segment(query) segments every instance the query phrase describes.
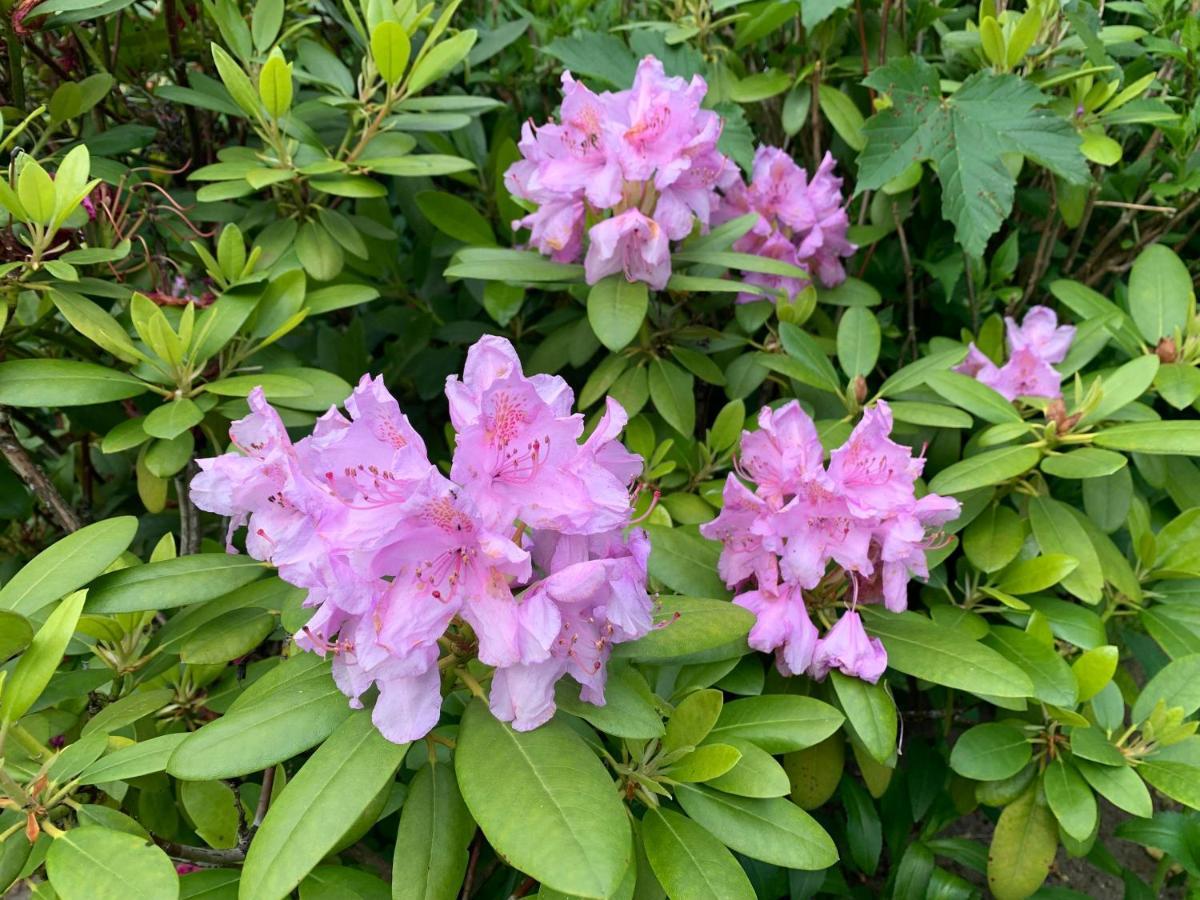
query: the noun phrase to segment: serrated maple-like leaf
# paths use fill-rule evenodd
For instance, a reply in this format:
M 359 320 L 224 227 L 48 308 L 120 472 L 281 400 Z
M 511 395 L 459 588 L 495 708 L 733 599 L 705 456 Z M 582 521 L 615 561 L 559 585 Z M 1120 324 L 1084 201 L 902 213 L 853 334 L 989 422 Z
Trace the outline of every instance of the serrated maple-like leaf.
M 944 216 L 955 224 L 957 241 L 973 256 L 982 256 L 988 239 L 998 230 L 1013 205 L 1015 179 L 1003 162 L 1003 153 L 1019 153 L 1073 183 L 1087 183 L 1088 173 L 1077 132 L 1066 121 L 1039 107 L 1049 99 L 1034 85 L 1013 74 L 975 73 L 952 94 L 943 98 L 937 69 L 917 57 L 908 57 L 875 70 L 863 83 L 890 98 L 891 106 L 873 115 L 865 125 L 866 146 L 859 156 L 858 191 L 877 189 L 906 170 L 915 160 L 932 162 L 942 187 Z

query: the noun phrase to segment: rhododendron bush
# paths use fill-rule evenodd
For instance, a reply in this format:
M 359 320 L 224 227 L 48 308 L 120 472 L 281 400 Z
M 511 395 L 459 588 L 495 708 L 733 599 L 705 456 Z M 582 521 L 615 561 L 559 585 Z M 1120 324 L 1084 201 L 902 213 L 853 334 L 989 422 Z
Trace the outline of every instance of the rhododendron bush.
M 563 3 L 258 0 L 17 0 L 0 11 L 0 898 L 103 900 L 392 898 L 396 900 L 769 900 L 822 897 L 1184 897 L 1200 886 L 1200 263 L 1200 18 L 1195 0 L 926 3 L 921 0 Z

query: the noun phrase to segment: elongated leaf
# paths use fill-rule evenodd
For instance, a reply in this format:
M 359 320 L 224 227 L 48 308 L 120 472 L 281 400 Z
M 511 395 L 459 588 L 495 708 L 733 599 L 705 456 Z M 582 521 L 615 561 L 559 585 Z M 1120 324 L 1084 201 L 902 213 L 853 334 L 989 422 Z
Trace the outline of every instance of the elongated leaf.
M 633 850 L 629 824 L 612 780 L 582 739 L 564 725 L 553 721 L 531 732 L 517 732 L 495 719 L 481 700 L 470 703 L 460 725 L 456 756 L 456 773 L 463 798 L 491 845 L 520 871 L 557 890 L 582 897 L 607 898 L 622 880 Z
M 684 594 L 718 598 L 729 597 L 729 591 L 716 573 L 716 564 L 720 551 L 719 545 L 702 537 L 693 530 L 653 525 L 646 527 L 651 541 L 649 573 L 668 587 Z
M 159 898 L 173 900 L 179 896 L 179 879 L 169 858 L 159 847 L 142 837 L 97 826 L 87 826 L 67 831 L 53 842 L 46 856 L 47 876 L 61 900 L 127 900 L 131 897 Z
M 449 765 L 432 763 L 420 769 L 412 782 L 401 814 L 393 861 L 392 900 L 438 900 L 455 896 L 462 882 L 468 859 L 468 847 L 475 830 L 475 824 L 461 796 L 453 769 Z
M 1007 481 L 1023 474 L 1036 465 L 1041 455 L 1036 448 L 1023 446 L 1015 446 L 986 451 L 966 458 L 945 468 L 931 479 L 929 486 L 931 492 L 942 494 L 957 494 Z
M 109 613 L 164 609 L 205 601 L 229 592 L 258 578 L 266 571 L 263 564 L 248 557 L 217 553 L 204 553 L 123 569 L 98 578 L 89 591 L 88 608 L 89 613 Z
M 881 639 L 888 654 L 889 666 L 907 674 L 943 685 L 986 695 L 1002 697 L 1027 697 L 1033 695 L 1033 684 L 1026 674 L 998 653 L 952 628 L 943 627 L 913 612 L 899 614 L 878 612 L 870 608 L 862 608 L 863 618 L 868 632 Z
M 1200 421 L 1190 420 L 1172 420 L 1160 422 L 1143 422 L 1115 426 L 1096 433 L 1094 440 L 1095 446 L 1116 450 L 1149 454 L 1168 454 L 1200 456 Z
M 897 748 L 898 730 L 898 718 L 895 704 L 883 686 L 847 676 L 836 670 L 830 673 L 831 682 L 850 728 L 874 759 L 881 763 L 887 762 Z
M 376 730 L 366 709 L 349 716 L 288 783 L 274 803 L 250 844 L 240 882 L 239 897 L 245 900 L 283 900 L 340 840 L 384 787 L 392 781 L 409 745 L 391 743 Z
M 748 878 L 737 861 L 721 842 L 692 820 L 669 809 L 650 809 L 642 821 L 642 833 L 650 866 L 672 900 L 687 898 L 697 900 L 754 900 L 756 895 Z
M 112 781 L 122 781 L 164 770 L 172 753 L 189 736 L 183 733 L 163 735 L 130 745 L 107 755 L 86 768 L 80 778 L 81 784 L 93 784 Z
M 1031 789 L 1005 808 L 995 828 L 987 859 L 988 884 L 997 900 L 1023 900 L 1039 888 L 1047 876 L 1058 845 L 1057 829 L 1054 818 L 1048 807 L 1038 799 L 1038 791 Z
M 838 730 L 846 719 L 835 707 L 814 698 L 791 695 L 768 695 L 737 700 L 724 704 L 717 722 L 708 734 L 708 742 L 724 742 L 730 739 L 740 739 L 754 743 L 772 754 L 791 752 L 816 745 Z
M 1030 500 L 1029 510 L 1030 522 L 1035 536 L 1044 553 L 1065 555 L 1075 558 L 1080 565 L 1062 579 L 1062 585 L 1064 589 L 1088 603 L 1097 604 L 1101 598 L 1104 581 L 1098 554 L 1087 533 L 1064 504 L 1050 497 L 1038 496 Z
M 662 596 L 655 612 L 656 627 L 636 641 L 617 645 L 613 656 L 640 661 L 671 661 L 675 663 L 728 659 L 740 656 L 749 651 L 744 640 L 754 622 L 754 616 L 748 611 L 727 601 L 713 599 L 671 596 Z
M 796 805 L 785 799 L 755 799 L 726 795 L 702 786 L 680 785 L 676 793 L 678 801 L 691 818 L 732 849 L 768 863 L 803 870 L 822 870 L 838 860 L 838 852 L 831 838 L 814 819 Z
M 90 405 L 125 399 L 140 395 L 148 389 L 145 383 L 131 376 L 93 363 L 70 360 L 50 359 L 21 359 L 0 362 L 0 404 L 19 407 L 60 407 Z
M 89 525 L 63 538 L 40 553 L 29 562 L 0 589 L 0 608 L 26 615 L 35 613 L 49 603 L 85 585 L 102 572 L 128 548 L 137 530 L 137 520 L 131 516 L 123 516 Z
M 620 273 L 605 278 L 593 285 L 588 295 L 587 304 L 588 319 L 597 338 L 610 350 L 619 351 L 629 344 L 637 334 L 645 317 L 648 306 L 648 291 L 645 282 L 628 282 Z
M 0 723 L 9 723 L 21 718 L 43 691 L 60 663 L 77 624 L 84 602 L 84 592 L 76 592 L 63 600 L 38 630 L 29 646 L 21 656 L 7 678 L 0 696 Z

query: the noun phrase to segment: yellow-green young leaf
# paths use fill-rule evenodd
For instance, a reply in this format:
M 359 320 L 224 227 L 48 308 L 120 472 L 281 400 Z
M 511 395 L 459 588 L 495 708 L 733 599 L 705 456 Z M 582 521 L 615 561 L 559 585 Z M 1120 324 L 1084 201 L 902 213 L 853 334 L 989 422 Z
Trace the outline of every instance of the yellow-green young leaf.
M 407 93 L 415 94 L 453 70 L 469 53 L 476 40 L 477 34 L 475 30 L 469 29 L 461 32 L 433 47 L 416 65 L 410 76 Z
M 237 105 L 252 118 L 258 118 L 260 113 L 258 98 L 250 79 L 235 60 L 221 47 L 214 43 L 211 47 L 213 58 L 221 80 Z
M 20 718 L 41 694 L 57 668 L 74 631 L 83 607 L 85 592 L 79 591 L 70 595 L 51 613 L 13 669 L 0 699 L 0 721 L 7 724 Z
M 688 783 L 699 782 L 706 782 L 725 774 L 733 768 L 741 758 L 741 751 L 731 745 L 715 743 L 702 746 L 686 755 L 664 772 L 670 778 L 676 781 Z
M 36 161 L 28 159 L 22 168 L 17 180 L 17 192 L 30 221 L 40 225 L 49 225 L 53 218 L 56 206 L 56 194 L 53 180 Z
M 286 61 L 279 52 L 272 54 L 262 69 L 259 76 L 259 92 L 264 106 L 271 118 L 280 118 L 290 109 L 293 95 L 292 78 L 292 65 Z
M 1119 658 L 1118 648 L 1112 645 L 1103 645 L 1084 652 L 1071 665 L 1079 687 L 1078 701 L 1086 702 L 1096 695 L 1112 680 Z
M 1075 558 L 1061 553 L 1049 553 L 1041 556 L 1015 562 L 1008 567 L 1001 573 L 997 586 L 999 590 L 1015 595 L 1028 594 L 1044 590 L 1058 583 L 1077 568 L 1079 564 Z
M 376 26 L 371 35 L 371 51 L 376 67 L 384 81 L 390 87 L 394 87 L 402 78 L 410 57 L 411 45 L 407 31 L 399 23 L 392 21 L 383 21 Z
M 996 19 L 988 16 L 981 21 L 979 31 L 982 45 L 985 55 L 994 66 L 1001 68 L 1006 68 L 1006 61 L 1005 40 L 1001 29 Z
M 1103 114 L 1109 114 L 1139 96 L 1150 87 L 1157 75 L 1157 72 L 1150 72 L 1143 76 L 1114 95 L 1103 108 Z
M 864 118 L 852 100 L 846 95 L 832 86 L 823 83 L 818 86 L 818 102 L 820 108 L 838 135 L 854 150 L 862 150 L 865 145 L 865 138 L 863 134 Z
M 1088 130 L 1082 134 L 1081 153 L 1091 161 L 1104 166 L 1110 166 L 1120 162 L 1122 155 L 1122 148 L 1118 142 L 1104 134 L 1103 130 Z
M 1034 788 L 1027 791 L 1004 809 L 996 826 L 989 850 L 987 872 L 989 886 L 997 900 L 1023 900 L 1035 892 L 1045 880 L 1057 849 L 1058 835 L 1055 819 L 1049 808 L 1038 800 L 1038 791 Z
M 721 691 L 713 689 L 696 691 L 679 703 L 667 724 L 666 733 L 662 743 L 665 751 L 669 752 L 688 746 L 698 746 L 709 733 L 719 717 L 723 704 L 723 696 Z
M 1008 68 L 1013 68 L 1021 61 L 1037 37 L 1042 25 L 1042 15 L 1039 9 L 1031 6 L 1022 16 L 1009 36 L 1006 51 L 1006 60 Z
M 135 363 L 146 358 L 130 339 L 125 329 L 114 317 L 87 298 L 79 294 L 53 290 L 48 294 L 61 315 L 78 331 L 99 346 L 125 362 Z

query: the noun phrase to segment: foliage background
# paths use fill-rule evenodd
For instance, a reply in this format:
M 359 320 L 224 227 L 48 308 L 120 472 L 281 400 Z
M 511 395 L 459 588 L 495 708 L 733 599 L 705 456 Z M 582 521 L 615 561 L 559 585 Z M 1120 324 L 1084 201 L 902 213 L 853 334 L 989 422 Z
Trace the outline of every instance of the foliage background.
M 915 0 L 801 0 L 460 4 L 22 0 L 6 5 L 0 307 L 0 747 L 9 807 L 0 812 L 0 884 L 46 897 L 187 896 L 333 896 L 719 896 L 1151 896 L 1189 890 L 1200 873 L 1200 690 L 1200 425 L 1200 325 L 1193 300 L 1200 227 L 1200 7 L 1188 0 L 1039 0 L 1023 8 Z M 309 656 L 278 662 L 303 617 L 297 593 L 248 559 L 223 555 L 220 523 L 200 518 L 185 496 L 194 458 L 220 452 L 255 383 L 303 430 L 365 371 L 381 372 L 439 460 L 449 457 L 439 392 L 473 340 L 489 331 L 511 337 L 531 370 L 563 373 L 589 415 L 610 394 L 634 416 L 625 438 L 662 501 L 649 517 L 663 618 L 684 614 L 625 655 L 604 712 L 564 697 L 556 724 L 517 740 L 458 692 L 434 741 L 397 749 L 375 736 Z M 502 187 L 522 121 L 552 116 L 564 67 L 596 88 L 625 88 L 641 55 L 658 55 L 672 74 L 703 74 L 725 125 L 721 148 L 747 170 L 758 142 L 782 146 L 811 171 L 829 149 L 845 178 L 856 244 L 848 282 L 789 305 L 739 304 L 730 232 L 694 237 L 674 254 L 676 278 L 664 293 L 585 286 L 578 270 L 511 249 L 520 208 Z M 866 401 L 888 398 L 906 442 L 926 449 L 930 488 L 961 498 L 965 511 L 906 615 L 870 618 L 893 667 L 880 686 L 781 678 L 743 643 L 748 622 L 715 574 L 716 550 L 695 529 L 714 515 L 743 421 L 764 403 L 798 396 L 836 446 Z M 1015 407 L 948 371 L 973 341 L 1001 356 L 1004 315 L 1048 303 L 1079 327 L 1060 408 Z M 741 752 L 731 773 L 703 768 L 705 742 Z M 566 765 L 543 805 L 528 792 Z M 683 785 L 670 766 L 691 758 L 694 780 Z M 559 806 L 567 796 L 589 799 L 587 814 Z M 167 857 L 205 870 L 177 876 Z

